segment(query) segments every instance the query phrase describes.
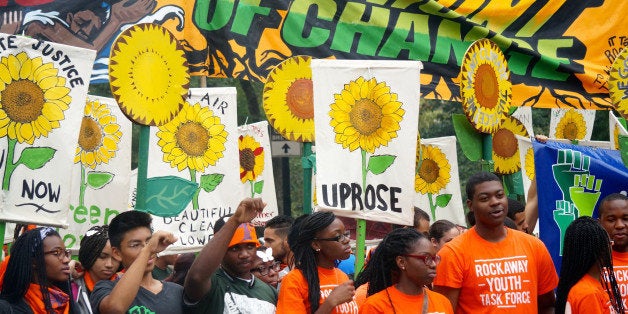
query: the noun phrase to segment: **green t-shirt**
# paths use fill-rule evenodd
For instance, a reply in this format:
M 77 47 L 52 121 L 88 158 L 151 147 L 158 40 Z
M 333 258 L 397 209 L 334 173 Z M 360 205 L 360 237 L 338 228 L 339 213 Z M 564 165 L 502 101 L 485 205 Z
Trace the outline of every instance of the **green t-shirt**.
M 240 279 L 231 277 L 221 267 L 213 275 L 210 279 L 212 283 L 210 291 L 195 304 L 190 304 L 184 301 L 185 313 L 192 313 L 214 314 L 233 313 L 239 313 L 274 314 L 278 297 L 277 291 L 272 287 L 264 282 L 253 277 L 252 283 Z

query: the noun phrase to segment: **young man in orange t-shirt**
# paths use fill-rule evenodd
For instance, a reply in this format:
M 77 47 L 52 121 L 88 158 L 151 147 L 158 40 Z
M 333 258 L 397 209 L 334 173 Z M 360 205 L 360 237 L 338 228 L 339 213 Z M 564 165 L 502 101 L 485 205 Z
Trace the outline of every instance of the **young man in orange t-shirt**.
M 609 235 L 612 241 L 612 253 L 614 274 L 621 293 L 624 308 L 628 314 L 627 300 L 628 290 L 628 197 L 622 194 L 614 193 L 605 197 L 600 203 L 598 211 L 600 223 Z
M 508 211 L 508 202 L 500 179 L 494 174 L 482 172 L 472 176 L 467 183 L 467 206 L 474 216 L 476 222 L 475 226 L 445 245 L 438 253 L 442 262 L 438 265 L 433 289 L 449 298 L 456 313 L 494 313 L 505 312 L 528 313 L 552 313 L 555 299 L 554 291 L 558 282 L 558 277 L 550 255 L 543 243 L 536 238 L 519 231 L 505 228 L 504 221 Z

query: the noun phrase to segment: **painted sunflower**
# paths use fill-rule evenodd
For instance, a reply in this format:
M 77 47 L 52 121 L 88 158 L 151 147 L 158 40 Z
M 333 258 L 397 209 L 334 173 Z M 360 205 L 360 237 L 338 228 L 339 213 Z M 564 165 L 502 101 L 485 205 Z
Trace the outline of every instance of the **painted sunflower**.
M 210 165 L 216 165 L 217 161 L 222 158 L 228 134 L 219 117 L 215 116 L 211 110 L 207 107 L 203 107 L 198 103 L 194 105 L 185 102 L 183 108 L 176 117 L 166 124 L 159 127 L 159 131 L 156 134 L 159 139 L 158 144 L 161 148 L 164 154 L 163 161 L 170 163 L 171 167 L 175 167 L 180 171 L 186 168 L 197 171 L 202 172 Z
M 9 55 L 0 59 L 0 137 L 7 136 L 11 139 L 15 139 L 20 143 L 32 144 L 36 138 L 45 137 L 53 130 L 60 127 L 60 122 L 65 118 L 64 111 L 68 109 L 71 102 L 70 89 L 65 86 L 66 82 L 65 78 L 57 75 L 59 70 L 51 63 L 43 63 L 42 57 L 30 58 L 25 52 L 21 52 L 16 55 Z
M 476 130 L 485 133 L 493 133 L 498 127 L 502 119 L 508 112 L 512 99 L 510 74 L 505 57 L 497 45 L 488 39 L 482 39 L 473 43 L 466 52 L 461 66 L 461 95 L 463 108 L 467 117 Z
M 616 58 L 611 66 L 608 83 L 609 87 L 609 94 L 614 107 L 623 117 L 628 119 L 628 98 L 625 97 L 625 89 L 619 87 L 622 86 L 628 86 L 628 76 L 625 75 L 625 69 L 628 57 L 628 48 L 624 48 Z
M 532 147 L 531 147 L 527 149 L 525 157 L 525 173 L 529 180 L 532 181 L 535 177 L 534 153 L 534 151 Z
M 131 120 L 144 125 L 162 125 L 168 122 L 180 111 L 187 96 L 190 79 L 185 54 L 172 34 L 163 27 L 153 24 L 138 24 L 128 29 L 121 34 L 112 47 L 109 68 L 111 90 L 121 109 Z
M 243 183 L 250 181 L 255 181 L 259 175 L 264 171 L 264 150 L 260 143 L 255 140 L 252 136 L 245 135 L 239 137 L 238 146 L 239 144 L 240 173 L 240 178 Z
M 521 170 L 521 165 L 517 139 L 514 135 L 520 135 L 525 137 L 529 136 L 525 126 L 517 119 L 510 116 L 505 116 L 497 130 L 492 135 L 492 158 L 494 162 L 495 172 L 501 174 L 511 174 Z
M 377 82 L 375 78 L 368 80 L 360 77 L 346 85 L 340 93 L 334 95 L 335 101 L 331 106 L 329 114 L 331 118 L 330 124 L 336 133 L 335 142 L 352 151 L 358 148 L 370 153 L 380 146 L 386 146 L 391 139 L 397 137 L 397 132 L 400 128 L 400 123 L 406 110 L 401 108 L 402 103 L 397 100 L 398 96 L 390 91 L 390 87 L 384 82 Z
M 118 145 L 122 136 L 120 126 L 117 122 L 116 116 L 112 114 L 107 105 L 98 101 L 87 101 L 85 108 L 75 155 L 74 163 L 79 163 L 94 170 L 97 164 L 108 163 L 110 159 L 114 157 L 119 148 Z
M 613 130 L 613 149 L 618 150 L 619 150 L 619 139 L 620 129 L 618 125 L 616 124 L 615 123 Z
M 296 56 L 285 60 L 274 68 L 270 73 L 264 86 L 263 95 L 263 107 L 270 123 L 279 133 L 289 140 L 304 142 L 314 142 L 314 123 L 313 116 L 314 112 L 312 74 L 310 66 L 311 61 L 311 57 L 307 56 Z
M 587 128 L 586 123 L 582 114 L 575 110 L 569 109 L 562 117 L 557 124 L 555 133 L 555 137 L 560 139 L 577 140 L 581 140 L 585 138 Z
M 446 155 L 438 147 L 431 145 L 420 145 L 416 153 L 417 159 L 416 167 L 418 168 L 415 177 L 415 191 L 422 194 L 428 194 L 426 193 L 436 194 L 450 182 L 450 173 L 451 167 Z M 420 155 L 423 159 L 420 160 Z

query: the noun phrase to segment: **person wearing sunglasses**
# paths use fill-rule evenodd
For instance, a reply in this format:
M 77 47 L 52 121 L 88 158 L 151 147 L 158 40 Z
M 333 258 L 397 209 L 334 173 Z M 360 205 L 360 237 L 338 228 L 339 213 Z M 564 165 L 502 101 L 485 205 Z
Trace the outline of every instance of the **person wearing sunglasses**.
M 356 280 L 356 285 L 368 284 L 366 301 L 360 307 L 360 313 L 416 313 L 416 310 L 409 310 L 418 308 L 420 313 L 453 313 L 453 309 L 449 300 L 444 296 L 428 289 L 436 273 L 436 267 L 440 260 L 436 253 L 434 246 L 426 236 L 414 229 L 406 228 L 402 228 L 394 230 L 385 236 L 373 253 L 369 262 Z
M 256 277 L 261 280 L 273 287 L 276 288 L 278 287 L 279 279 L 279 273 L 281 269 L 281 261 L 275 261 L 273 257 L 273 252 L 272 248 L 263 246 L 258 247 L 256 252 L 257 258 L 254 259 L 253 263 L 253 267 L 250 272 Z
M 277 307 L 277 314 L 290 313 L 358 313 L 358 307 L 354 300 L 355 289 L 352 282 L 346 274 L 336 267 L 336 260 L 346 260 L 351 253 L 350 236 L 341 220 L 337 218 L 330 212 L 317 212 L 296 221 L 292 228 L 288 237 L 288 242 L 293 253 L 295 262 L 295 269 L 291 270 L 282 280 Z
M 75 307 L 73 303 L 69 285 L 71 252 L 65 246 L 60 236 L 54 229 L 47 227 L 39 227 L 26 232 L 16 240 L 11 248 L 11 252 L 2 284 L 2 289 L 0 293 L 0 312 L 29 313 L 72 313 Z
M 558 283 L 558 277 L 551 257 L 545 245 L 537 237 L 503 226 L 508 212 L 508 201 L 501 179 L 492 173 L 480 172 L 471 176 L 466 183 L 467 206 L 474 216 L 476 223 L 474 227 L 444 245 L 438 253 L 441 258 L 433 283 L 435 291 L 448 297 L 456 313 L 553 313 L 555 298 L 554 291 Z

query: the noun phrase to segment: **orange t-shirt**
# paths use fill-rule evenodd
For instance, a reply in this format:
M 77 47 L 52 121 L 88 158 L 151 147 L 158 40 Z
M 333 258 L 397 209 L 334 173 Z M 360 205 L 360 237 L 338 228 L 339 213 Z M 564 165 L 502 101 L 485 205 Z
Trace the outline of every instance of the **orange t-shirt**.
M 586 273 L 570 290 L 567 298 L 566 313 L 606 314 L 615 313 L 610 302 L 609 296 L 602 286 L 600 282 Z M 567 308 L 571 308 L 571 312 L 567 311 Z
M 441 261 L 437 268 L 436 276 L 432 285 L 460 289 L 457 302 L 456 313 L 537 313 L 537 302 L 538 296 L 550 292 L 557 286 L 558 278 L 551 256 L 542 242 L 538 239 L 525 233 L 507 228 L 507 235 L 503 240 L 497 243 L 490 242 L 481 238 L 474 227 L 448 243 L 439 251 Z
M 359 308 L 363 305 L 367 298 L 368 290 L 368 282 L 364 284 L 360 285 L 355 291 L 354 299 Z
M 628 312 L 627 300 L 628 294 L 628 253 L 617 252 L 613 250 L 612 253 L 614 274 L 621 293 L 623 305 L 626 314 Z
M 282 279 L 276 313 L 278 314 L 289 313 L 310 313 L 310 304 L 308 298 L 308 285 L 300 269 L 293 269 Z M 349 280 L 348 276 L 343 272 L 337 268 L 329 269 L 318 267 L 318 272 L 320 287 L 320 299 L 319 304 L 322 304 L 336 286 Z M 331 313 L 343 313 L 358 314 L 358 307 L 354 299 L 353 301 L 341 304 L 335 307 Z
M 423 294 L 415 295 L 407 295 L 400 291 L 396 287 L 392 286 L 371 296 L 367 297 L 365 303 L 360 306 L 360 313 L 369 314 L 374 313 L 388 314 L 399 313 L 421 313 L 423 305 Z M 432 291 L 424 288 L 428 298 L 428 309 L 427 313 L 432 314 L 454 314 L 453 309 L 448 298 L 438 293 Z

